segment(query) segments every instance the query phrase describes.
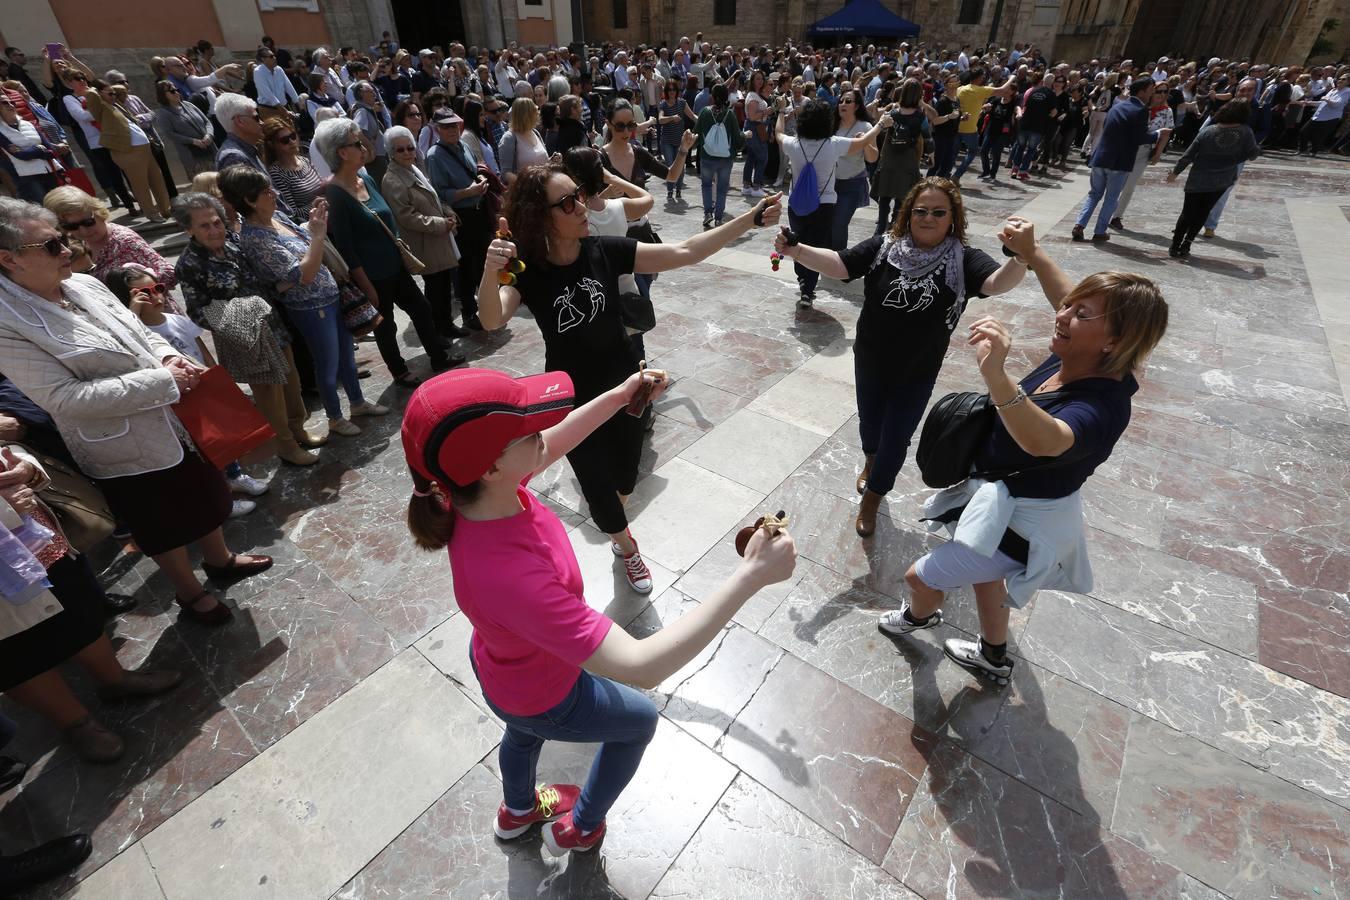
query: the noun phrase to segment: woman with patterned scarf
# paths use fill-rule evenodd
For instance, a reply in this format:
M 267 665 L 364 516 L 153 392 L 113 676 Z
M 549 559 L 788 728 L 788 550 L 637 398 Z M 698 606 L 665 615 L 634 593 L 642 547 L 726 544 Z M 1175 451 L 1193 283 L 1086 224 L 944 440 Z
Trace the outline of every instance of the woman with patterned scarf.
M 843 251 L 790 243 L 781 233 L 776 242 L 778 252 L 825 276 L 845 280 L 864 278 L 864 302 L 855 337 L 855 382 L 864 464 L 855 485 L 862 498 L 854 527 L 861 537 L 871 536 L 882 499 L 892 489 L 931 394 L 951 336 L 969 298 L 1004 293 L 1019 284 L 1027 271 L 1024 260 L 1035 248 L 1031 224 L 1022 219 L 1008 219 L 1022 244 L 1010 247 L 1018 254 L 1000 265 L 983 251 L 967 246 L 965 213 L 959 188 L 947 178 L 929 176 L 919 180 L 904 199 L 890 230 Z

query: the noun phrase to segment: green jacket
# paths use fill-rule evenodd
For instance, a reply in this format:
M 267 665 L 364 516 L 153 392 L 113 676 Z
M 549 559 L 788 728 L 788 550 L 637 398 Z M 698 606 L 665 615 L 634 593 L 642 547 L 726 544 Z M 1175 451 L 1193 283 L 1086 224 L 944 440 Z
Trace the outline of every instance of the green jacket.
M 737 119 L 734 110 L 729 106 L 724 109 L 720 120 L 715 116 L 713 107 L 709 106 L 704 108 L 699 114 L 696 125 L 698 138 L 696 146 L 702 157 L 704 140 L 709 130 L 719 121 L 723 121 L 727 130 L 731 152 L 730 158 L 734 158 L 743 148 L 745 141 L 745 137 Z

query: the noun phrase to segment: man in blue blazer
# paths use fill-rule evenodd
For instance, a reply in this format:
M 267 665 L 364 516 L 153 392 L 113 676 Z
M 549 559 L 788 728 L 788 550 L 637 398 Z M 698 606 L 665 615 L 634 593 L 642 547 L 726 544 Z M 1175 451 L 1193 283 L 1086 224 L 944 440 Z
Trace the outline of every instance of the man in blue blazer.
M 1090 161 L 1091 177 L 1089 193 L 1080 209 L 1072 232 L 1073 240 L 1083 242 L 1085 227 L 1100 202 L 1100 209 L 1092 238 L 1095 243 L 1108 241 L 1107 226 L 1115 212 L 1120 194 L 1134 166 L 1139 145 L 1155 144 L 1154 161 L 1159 156 L 1166 142 L 1167 132 L 1149 132 L 1149 107 L 1156 85 L 1149 76 L 1143 76 L 1130 81 L 1130 98 L 1124 102 L 1114 104 L 1109 111 L 1100 137 Z

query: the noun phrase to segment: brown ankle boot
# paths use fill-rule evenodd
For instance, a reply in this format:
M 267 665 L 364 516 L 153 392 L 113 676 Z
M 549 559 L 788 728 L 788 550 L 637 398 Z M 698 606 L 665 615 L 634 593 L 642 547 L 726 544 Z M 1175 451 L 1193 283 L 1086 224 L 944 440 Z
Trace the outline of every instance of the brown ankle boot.
M 866 489 L 866 485 L 872 469 L 875 458 L 875 454 L 867 454 L 865 458 L 863 469 L 856 481 L 856 486 L 857 492 L 861 495 L 865 493 Z
M 79 756 L 87 762 L 98 763 L 110 763 L 121 757 L 125 751 L 125 746 L 121 738 L 107 729 L 91 716 L 87 716 L 82 720 L 64 731 L 65 737 Z
M 288 441 L 277 440 L 277 455 L 279 459 L 292 465 L 301 466 L 313 465 L 319 461 L 319 456 L 304 449 L 293 438 Z
M 855 523 L 855 530 L 860 537 L 870 537 L 875 531 L 877 513 L 883 496 L 867 489 L 863 493 Z

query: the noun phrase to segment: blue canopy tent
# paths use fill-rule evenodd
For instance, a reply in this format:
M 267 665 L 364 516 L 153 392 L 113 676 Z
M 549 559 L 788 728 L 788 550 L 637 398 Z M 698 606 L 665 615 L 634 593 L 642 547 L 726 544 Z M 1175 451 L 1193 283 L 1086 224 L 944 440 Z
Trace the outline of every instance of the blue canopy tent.
M 916 37 L 920 32 L 920 26 L 905 19 L 890 11 L 878 0 L 851 0 L 843 9 L 814 23 L 808 31 L 810 37 L 842 38 L 889 37 Z

